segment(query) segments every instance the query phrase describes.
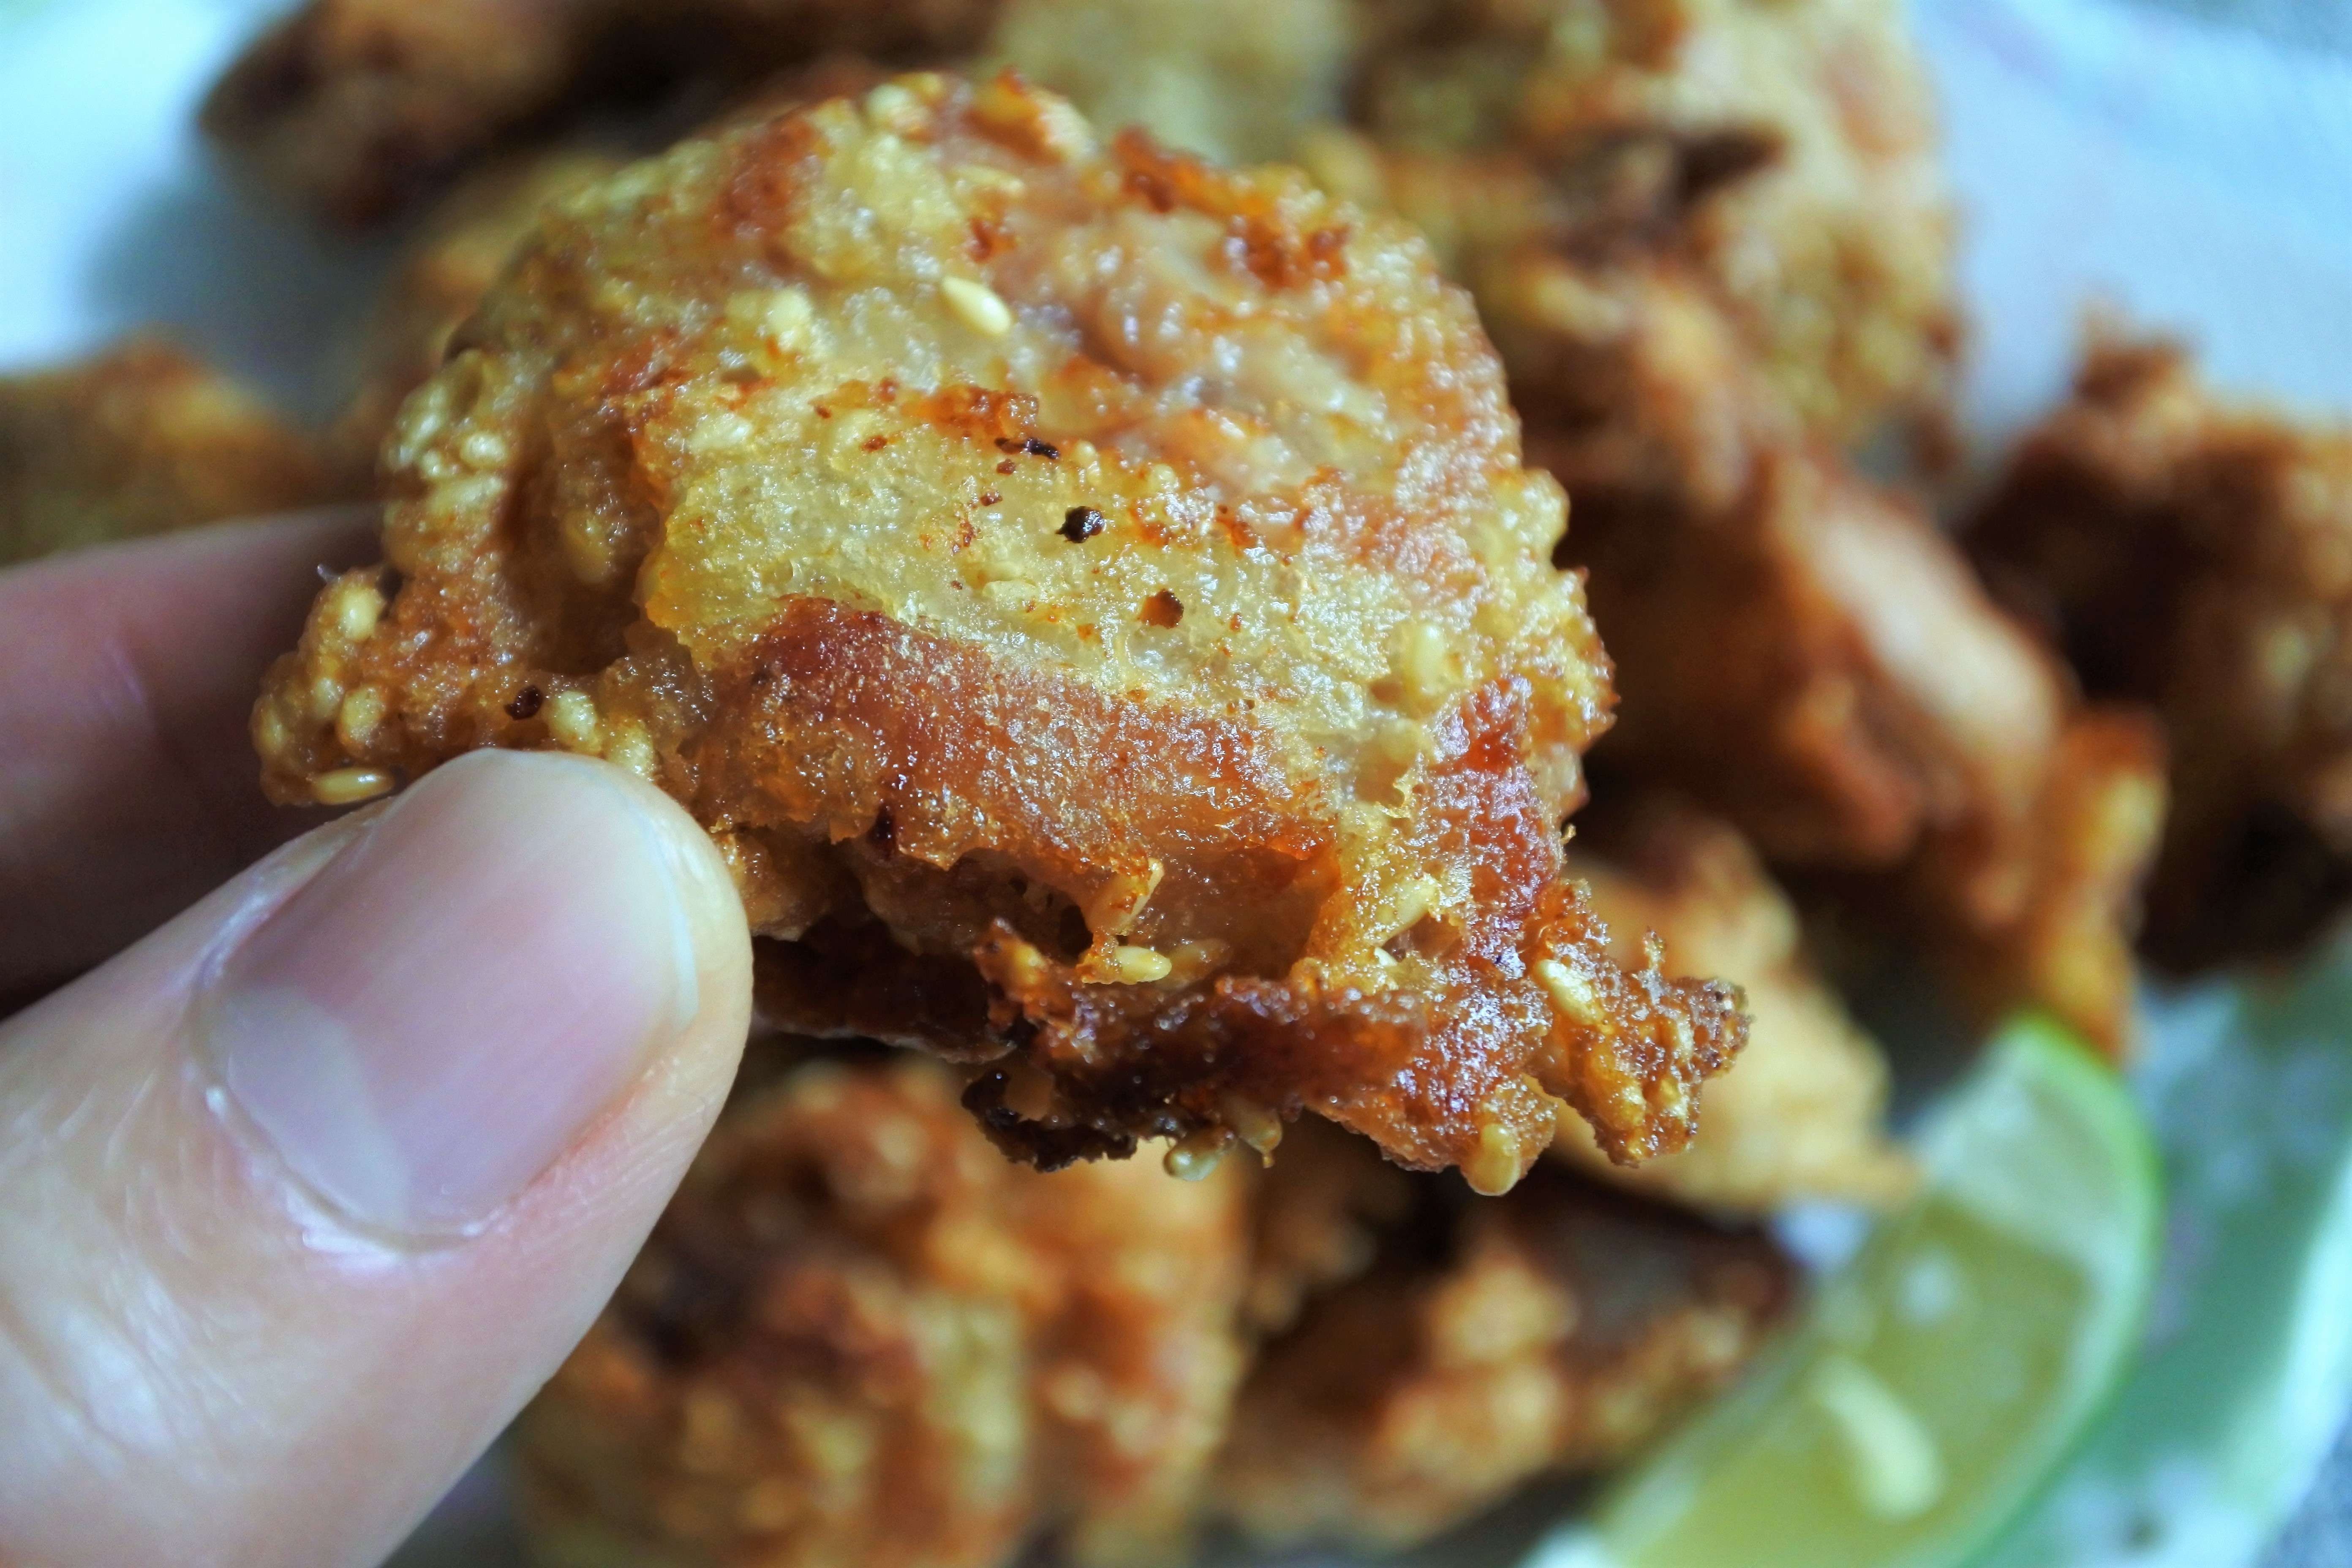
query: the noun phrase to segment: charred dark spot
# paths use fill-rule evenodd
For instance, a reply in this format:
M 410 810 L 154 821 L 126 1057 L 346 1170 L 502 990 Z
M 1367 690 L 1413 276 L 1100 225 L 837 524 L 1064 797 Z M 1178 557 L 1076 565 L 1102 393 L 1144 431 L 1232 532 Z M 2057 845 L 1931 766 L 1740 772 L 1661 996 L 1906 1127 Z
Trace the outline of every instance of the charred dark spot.
M 1675 195 L 1679 204 L 1685 208 L 1777 163 L 1782 155 L 1781 139 L 1770 133 L 1738 128 L 1690 137 L 1681 145 Z
M 1082 1160 L 1125 1159 L 1133 1156 L 1138 1142 L 1132 1134 L 1108 1131 L 1087 1125 L 1055 1126 L 1027 1120 L 1003 1103 L 1011 1082 L 1007 1073 L 998 1070 L 983 1073 L 966 1089 L 961 1102 L 974 1116 L 986 1136 L 1007 1156 L 1045 1173 L 1063 1169 Z
M 1007 458 L 996 464 L 996 472 L 1002 475 L 1013 475 L 1016 470 L 1016 465 L 1012 459 Z
M 869 453 L 883 449 L 890 443 L 891 437 L 887 435 L 877 435 L 867 438 L 861 444 L 862 449 Z
M 1164 214 L 1173 211 L 1178 204 L 1177 193 L 1172 182 L 1158 170 L 1150 168 L 1130 168 L 1122 184 L 1129 194 L 1141 200 L 1157 213 Z
M 755 688 L 763 688 L 772 683 L 776 677 L 776 670 L 771 666 L 762 664 L 755 667 L 749 677 L 750 684 Z
M 1058 531 L 1062 537 L 1073 543 L 1082 542 L 1102 532 L 1108 524 L 1103 513 L 1090 507 L 1077 506 L 1069 509 Z
M 980 496 L 978 503 L 981 507 L 992 507 L 1000 503 L 1002 500 L 1001 494 L 992 490 L 984 492 Z
M 517 721 L 526 721 L 537 715 L 543 706 L 544 695 L 537 686 L 526 684 L 506 706 L 505 710 L 509 718 Z
M 969 221 L 971 238 L 968 249 L 974 260 L 985 261 L 1003 251 L 1011 248 L 1012 241 L 1001 224 L 990 217 L 975 215 Z
M 1145 600 L 1139 612 L 1139 618 L 1148 625 L 1162 628 L 1173 627 L 1181 622 L 1184 610 L 1181 601 L 1172 591 L 1163 588 Z
M 833 416 L 833 410 L 827 405 L 818 403 L 814 407 L 814 411 L 820 419 L 830 419 Z
M 1049 460 L 1057 460 L 1061 454 L 1057 447 L 1033 436 L 1015 438 L 1000 438 L 995 443 L 999 449 L 1008 454 L 1041 457 Z M 1001 467 L 1000 471 L 1011 472 L 1010 467 Z

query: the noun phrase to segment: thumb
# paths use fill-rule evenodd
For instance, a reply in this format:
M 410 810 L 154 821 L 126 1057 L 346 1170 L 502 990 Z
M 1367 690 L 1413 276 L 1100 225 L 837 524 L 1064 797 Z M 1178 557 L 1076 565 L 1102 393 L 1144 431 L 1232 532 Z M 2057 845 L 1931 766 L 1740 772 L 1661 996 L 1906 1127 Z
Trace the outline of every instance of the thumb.
M 566 756 L 478 753 L 438 769 L 395 800 L 301 838 L 100 969 L 0 1027 L 0 1563 L 362 1563 L 381 1558 L 552 1372 L 604 1301 L 685 1169 L 730 1082 L 748 1022 L 749 944 L 737 895 L 706 836 L 666 796 L 607 764 Z

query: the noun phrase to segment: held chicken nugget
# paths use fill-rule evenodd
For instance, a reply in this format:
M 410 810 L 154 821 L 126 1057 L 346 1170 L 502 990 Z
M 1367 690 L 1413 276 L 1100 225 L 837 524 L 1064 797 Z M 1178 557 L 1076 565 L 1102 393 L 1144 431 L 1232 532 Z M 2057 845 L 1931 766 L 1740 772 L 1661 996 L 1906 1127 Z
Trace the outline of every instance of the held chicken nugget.
M 1500 371 L 1465 297 L 1439 278 L 1419 241 L 1276 170 L 1231 175 L 1126 136 L 1105 149 L 1066 103 L 1005 78 L 978 89 L 927 75 L 688 142 L 556 207 L 387 440 L 386 565 L 331 584 L 254 715 L 268 788 L 289 802 L 363 799 L 473 746 L 557 747 L 600 754 L 657 781 L 698 814 L 730 859 L 759 935 L 876 958 L 872 984 L 831 986 L 884 1008 L 907 961 L 965 981 L 966 1031 L 882 1030 L 1004 1066 L 975 1095 L 1005 1142 L 1048 1163 L 1172 1135 L 1198 1160 L 1309 1109 L 1370 1134 L 1393 1159 L 1507 1188 L 1548 1143 L 1557 1096 L 1585 1115 L 1613 1158 L 1648 1158 L 1687 1140 L 1699 1086 L 1742 1037 L 1733 988 L 1622 968 L 1561 859 L 1559 824 L 1582 796 L 1580 753 L 1608 720 L 1610 679 L 1575 576 L 1550 565 L 1565 511 L 1557 484 L 1522 468 Z

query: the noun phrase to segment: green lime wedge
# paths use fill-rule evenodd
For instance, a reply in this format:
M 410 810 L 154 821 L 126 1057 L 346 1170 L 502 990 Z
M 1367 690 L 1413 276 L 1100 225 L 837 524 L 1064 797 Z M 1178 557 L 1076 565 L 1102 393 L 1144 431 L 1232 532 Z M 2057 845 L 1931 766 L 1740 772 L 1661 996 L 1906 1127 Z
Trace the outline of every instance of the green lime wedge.
M 1536 1551 L 1526 1568 L 1955 1568 L 1994 1540 L 2057 1472 L 2119 1384 L 2135 1354 L 2159 1254 L 2162 1186 L 2155 1147 L 2125 1085 L 2055 1026 L 2028 1021 L 2011 1026 L 1941 1108 L 1920 1141 L 1927 1181 L 1921 1196 L 1821 1289 L 1805 1321 L 1748 1380 L 1604 1495 L 1590 1521 Z

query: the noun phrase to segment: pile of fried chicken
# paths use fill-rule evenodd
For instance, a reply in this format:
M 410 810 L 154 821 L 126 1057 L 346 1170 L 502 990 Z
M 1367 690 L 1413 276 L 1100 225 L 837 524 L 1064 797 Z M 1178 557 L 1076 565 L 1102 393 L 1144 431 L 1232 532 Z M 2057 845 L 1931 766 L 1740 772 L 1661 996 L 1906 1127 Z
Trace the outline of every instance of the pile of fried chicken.
M 521 1422 L 519 1483 L 535 1551 L 547 1563 L 990 1568 L 1039 1551 L 1079 1565 L 1171 1561 L 1201 1531 L 1395 1547 L 1446 1531 L 1538 1478 L 1606 1468 L 1737 1373 L 1790 1305 L 1798 1274 L 1761 1222 L 1791 1202 L 1895 1203 L 1913 1173 L 1884 1126 L 1888 1073 L 1815 954 L 1863 932 L 1917 958 L 1965 1016 L 2042 1008 L 2121 1059 L 2132 1049 L 2136 951 L 2174 972 L 2293 952 L 2352 894 L 2352 437 L 2217 399 L 2178 348 L 2102 328 L 2064 405 L 1958 502 L 1950 411 L 1963 336 L 1931 108 L 1896 0 L 312 0 L 249 48 L 210 95 L 204 126 L 251 182 L 332 228 L 406 227 L 341 416 L 312 431 L 160 336 L 0 384 L 0 561 L 340 498 L 382 502 L 383 563 L 333 579 L 254 711 L 266 788 L 288 804 L 360 803 L 474 747 L 564 748 L 639 772 L 691 810 L 733 867 L 760 952 L 761 1026 L 721 1124 L 604 1319 Z

